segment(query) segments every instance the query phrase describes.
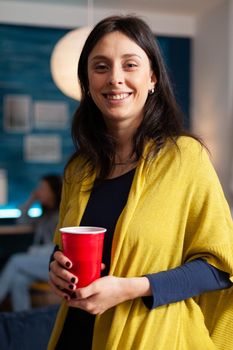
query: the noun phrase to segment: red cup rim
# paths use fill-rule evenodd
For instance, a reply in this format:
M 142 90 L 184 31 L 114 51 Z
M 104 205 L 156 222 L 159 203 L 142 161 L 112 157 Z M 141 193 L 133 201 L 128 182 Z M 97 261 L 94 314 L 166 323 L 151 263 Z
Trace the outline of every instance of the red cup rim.
M 64 227 L 59 229 L 59 230 L 61 233 L 78 234 L 97 234 L 106 232 L 106 229 L 101 227 L 83 226 L 74 226 L 72 227 Z

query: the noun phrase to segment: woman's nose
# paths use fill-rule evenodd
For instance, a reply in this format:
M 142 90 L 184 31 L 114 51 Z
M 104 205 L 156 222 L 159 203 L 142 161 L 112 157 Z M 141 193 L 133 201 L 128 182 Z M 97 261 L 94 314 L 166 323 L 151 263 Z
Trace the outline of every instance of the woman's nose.
M 109 77 L 109 85 L 115 85 L 122 84 L 124 80 L 123 74 L 122 70 L 115 68 L 111 70 L 111 73 Z

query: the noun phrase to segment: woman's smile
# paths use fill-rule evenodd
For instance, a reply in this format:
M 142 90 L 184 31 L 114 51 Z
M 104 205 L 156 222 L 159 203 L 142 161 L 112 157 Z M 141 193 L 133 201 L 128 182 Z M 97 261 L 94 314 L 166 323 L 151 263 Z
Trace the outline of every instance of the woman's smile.
M 130 95 L 131 96 L 132 93 L 126 93 L 122 92 L 124 93 L 107 93 L 102 95 L 106 98 L 108 99 L 106 100 L 118 100 L 118 101 L 127 99 Z

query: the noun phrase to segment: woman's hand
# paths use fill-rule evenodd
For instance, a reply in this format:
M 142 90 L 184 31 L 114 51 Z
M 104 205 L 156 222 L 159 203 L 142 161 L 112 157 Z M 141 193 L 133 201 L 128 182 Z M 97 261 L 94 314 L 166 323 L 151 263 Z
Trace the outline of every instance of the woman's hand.
M 69 271 L 69 270 L 72 266 L 72 262 L 60 251 L 56 251 L 54 254 L 54 259 L 50 264 L 49 278 L 49 282 L 50 286 L 54 293 L 61 297 L 67 299 L 65 300 L 69 300 L 70 298 L 71 293 L 76 289 L 76 285 L 74 285 L 78 282 L 78 278 Z
M 78 283 L 78 278 L 68 270 L 72 267 L 72 262 L 60 251 L 56 251 L 54 254 L 54 261 L 50 262 L 49 283 L 55 294 L 67 300 L 68 306 L 80 308 L 92 314 L 101 314 L 112 307 L 117 305 L 125 301 L 134 299 L 138 297 L 147 296 L 152 294 L 151 292 L 149 280 L 145 277 L 123 278 L 112 276 L 106 276 L 98 279 L 86 287 L 80 288 L 76 287 L 76 283 Z M 102 269 L 104 269 L 104 264 L 102 264 Z
M 76 289 L 76 285 L 78 282 L 78 278 L 68 270 L 72 267 L 72 262 L 64 255 L 62 251 L 58 250 L 53 254 L 54 260 L 50 264 L 49 278 L 49 282 L 50 286 L 54 293 L 61 297 L 67 299 L 65 300 L 70 300 L 71 297 L 73 297 L 72 294 Z M 105 266 L 102 262 L 101 266 L 101 270 L 104 270 Z M 76 295 L 73 296 L 76 297 Z
M 73 298 L 68 298 L 68 306 L 75 307 L 82 309 L 92 314 L 101 314 L 112 307 L 121 303 L 125 301 L 134 299 L 138 297 L 152 295 L 149 281 L 146 277 L 126 278 L 122 278 L 111 276 L 105 276 L 95 281 L 86 287 L 78 289 L 73 293 L 76 297 L 73 294 Z

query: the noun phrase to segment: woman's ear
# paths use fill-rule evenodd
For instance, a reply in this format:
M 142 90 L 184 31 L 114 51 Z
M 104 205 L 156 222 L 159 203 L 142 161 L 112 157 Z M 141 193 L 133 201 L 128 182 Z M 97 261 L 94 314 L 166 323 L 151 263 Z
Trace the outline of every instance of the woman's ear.
M 155 74 L 152 70 L 151 74 L 150 85 L 150 89 L 155 89 L 156 83 L 157 83 L 157 79 Z

